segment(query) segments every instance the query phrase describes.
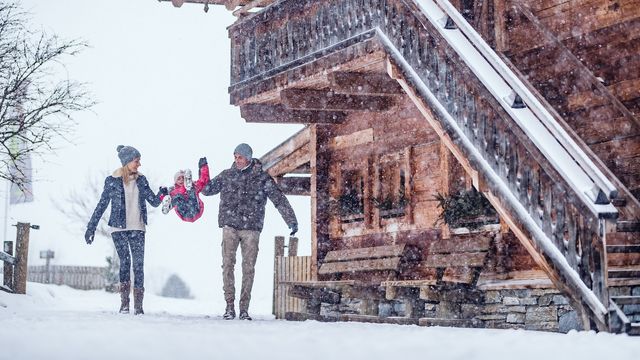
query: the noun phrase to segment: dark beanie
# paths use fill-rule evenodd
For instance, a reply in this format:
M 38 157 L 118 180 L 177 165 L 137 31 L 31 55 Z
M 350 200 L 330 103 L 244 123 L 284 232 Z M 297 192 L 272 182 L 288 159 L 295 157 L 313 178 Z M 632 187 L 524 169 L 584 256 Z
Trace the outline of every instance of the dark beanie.
M 122 166 L 124 166 L 135 159 L 141 157 L 141 155 L 139 151 L 133 147 L 132 146 L 128 146 L 118 145 L 117 148 L 118 156 L 122 164 Z
M 241 143 L 235 148 L 234 153 L 242 156 L 249 160 L 253 159 L 252 158 L 253 152 L 252 154 L 252 149 L 249 145 L 245 143 Z

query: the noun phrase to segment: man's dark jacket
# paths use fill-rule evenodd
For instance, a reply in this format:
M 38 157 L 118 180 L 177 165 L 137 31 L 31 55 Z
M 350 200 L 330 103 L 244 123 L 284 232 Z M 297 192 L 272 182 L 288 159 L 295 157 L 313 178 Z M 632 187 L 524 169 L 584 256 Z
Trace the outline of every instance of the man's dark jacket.
M 223 171 L 217 176 L 210 180 L 201 193 L 208 196 L 220 193 L 219 222 L 219 227 L 228 226 L 238 230 L 252 230 L 261 231 L 264 223 L 266 201 L 268 197 L 280 213 L 284 220 L 290 228 L 298 222 L 290 204 L 271 176 L 263 170 L 260 161 L 254 158 L 247 168 L 241 170 L 236 168 L 235 164 Z
M 124 189 L 123 178 L 122 180 L 121 169 L 117 169 L 112 176 L 108 176 L 105 180 L 103 192 L 99 201 L 86 228 L 94 232 L 107 206 L 111 203 L 111 210 L 108 225 L 117 228 L 126 228 L 126 211 Z M 153 207 L 157 207 L 161 202 L 159 194 L 156 195 L 150 188 L 149 184 L 145 176 L 139 175 L 135 181 L 139 191 L 139 204 L 143 222 L 147 225 L 147 215 L 146 202 L 149 202 Z

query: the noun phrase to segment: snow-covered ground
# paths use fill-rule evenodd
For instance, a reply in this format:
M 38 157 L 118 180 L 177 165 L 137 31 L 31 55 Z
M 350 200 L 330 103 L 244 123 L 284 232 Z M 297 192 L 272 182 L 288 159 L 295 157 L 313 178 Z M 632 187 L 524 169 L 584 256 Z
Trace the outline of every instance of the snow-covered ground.
M 29 283 L 27 296 L 13 295 L 0 292 L 0 359 L 247 359 L 516 359 L 617 359 L 637 359 L 640 354 L 640 338 L 593 332 L 574 332 L 563 334 L 513 330 L 464 329 L 354 323 L 291 322 L 276 320 L 268 312 L 269 302 L 264 299 L 255 299 L 254 321 L 223 321 L 220 316 L 223 307 L 221 301 L 169 299 L 149 294 L 145 300 L 145 316 L 117 315 L 118 295 L 97 291 L 78 291 L 67 287 Z

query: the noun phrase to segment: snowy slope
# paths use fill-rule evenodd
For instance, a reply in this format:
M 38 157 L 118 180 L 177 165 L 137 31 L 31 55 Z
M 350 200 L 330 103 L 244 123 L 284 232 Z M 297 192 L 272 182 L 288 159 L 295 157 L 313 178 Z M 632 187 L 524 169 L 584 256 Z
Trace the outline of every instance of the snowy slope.
M 252 322 L 235 320 L 225 321 L 220 319 L 221 305 L 212 301 L 167 299 L 149 295 L 145 303 L 146 316 L 116 315 L 118 295 L 95 291 L 79 291 L 64 287 L 29 283 L 27 297 L 0 293 L 0 359 L 230 359 L 518 359 L 637 359 L 640 352 L 640 339 L 626 336 L 589 332 L 562 334 L 513 330 L 460 329 L 353 323 L 287 322 L 273 319 L 271 315 L 257 315 Z

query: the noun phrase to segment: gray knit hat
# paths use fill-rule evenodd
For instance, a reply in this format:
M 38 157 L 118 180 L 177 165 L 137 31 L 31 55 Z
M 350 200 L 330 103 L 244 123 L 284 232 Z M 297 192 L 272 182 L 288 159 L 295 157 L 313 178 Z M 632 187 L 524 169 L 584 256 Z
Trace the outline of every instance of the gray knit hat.
M 139 151 L 133 147 L 132 146 L 128 146 L 118 145 L 117 148 L 118 156 L 122 164 L 122 166 L 124 166 L 135 159 L 141 157 L 141 155 Z
M 252 149 L 249 145 L 245 143 L 240 143 L 234 150 L 234 154 L 237 154 L 242 156 L 251 161 L 253 153 Z

